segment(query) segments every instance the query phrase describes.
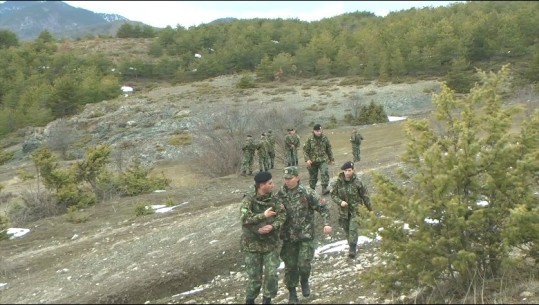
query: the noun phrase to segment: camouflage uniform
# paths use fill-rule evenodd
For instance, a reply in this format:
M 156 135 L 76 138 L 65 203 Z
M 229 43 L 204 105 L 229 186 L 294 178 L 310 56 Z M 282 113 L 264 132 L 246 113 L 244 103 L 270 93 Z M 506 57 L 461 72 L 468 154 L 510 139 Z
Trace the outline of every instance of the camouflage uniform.
M 343 171 L 341 172 L 332 186 L 331 197 L 332 201 L 338 205 L 339 209 L 339 224 L 344 231 L 350 247 L 350 257 L 355 257 L 355 253 L 358 239 L 359 221 L 359 207 L 362 203 L 371 212 L 372 208 L 368 191 L 362 182 L 355 173 L 351 178 L 350 181 L 346 181 Z M 342 207 L 340 203 L 345 200 L 349 205 L 346 207 Z
M 352 143 L 353 161 L 355 162 L 360 161 L 360 148 L 361 142 L 363 139 L 362 135 L 354 129 L 351 136 L 350 141 Z
M 270 166 L 269 167 L 268 147 L 268 143 L 265 137 L 265 134 L 261 134 L 261 138 L 257 144 L 257 155 L 259 163 L 259 170 L 262 171 L 268 171 Z
M 252 137 L 248 136 L 242 147 L 243 156 L 242 161 L 242 165 L 241 169 L 242 175 L 249 173 L 250 176 L 252 173 L 252 169 L 254 161 L 254 154 L 256 149 L 256 145 Z
M 297 151 L 300 146 L 300 139 L 298 135 L 296 134 L 290 134 L 290 133 L 285 136 L 285 149 L 287 164 L 287 166 L 297 166 L 298 164 L 298 156 Z M 288 130 L 291 131 L 293 130 Z
M 278 289 L 278 274 L 277 269 L 280 264 L 278 249 L 280 245 L 279 232 L 286 218 L 286 211 L 281 204 L 276 205 L 272 193 L 267 194 L 262 197 L 258 197 L 254 184 L 244 195 L 240 208 L 242 227 L 241 247 L 245 257 L 245 267 L 248 278 L 248 282 L 246 290 L 246 300 L 254 300 L 258 295 L 263 285 L 263 298 L 272 298 L 276 297 Z M 273 225 L 273 230 L 267 234 L 261 234 L 256 230 L 267 224 Z M 264 216 L 264 211 L 270 207 L 278 214 L 268 218 Z M 264 282 L 261 281 L 264 276 Z
M 303 150 L 305 162 L 311 159 L 312 165 L 308 168 L 309 174 L 309 185 L 314 191 L 318 180 L 318 172 L 320 171 L 321 182 L 323 193 L 326 190 L 329 183 L 328 160 L 334 163 L 334 159 L 332 151 L 332 147 L 328 138 L 323 134 L 317 137 L 313 133 L 305 142 L 303 146 Z
M 272 134 L 272 132 L 273 131 L 269 130 L 266 135 L 266 137 L 268 145 L 268 159 L 270 168 L 272 169 L 274 168 L 275 152 L 275 139 Z
M 276 202 L 284 204 L 287 212 L 287 218 L 281 229 L 281 237 L 283 243 L 280 255 L 285 264 L 285 270 L 284 281 L 287 288 L 295 292 L 298 282 L 307 283 L 311 272 L 311 265 L 315 250 L 315 241 L 314 243 L 315 232 L 314 211 L 319 212 L 323 218 L 324 225 L 329 225 L 329 210 L 327 206 L 317 193 L 299 183 L 297 187 L 293 189 L 288 189 L 284 184 L 280 189 L 275 196 Z M 294 168 L 297 174 L 297 167 L 287 167 L 286 169 Z

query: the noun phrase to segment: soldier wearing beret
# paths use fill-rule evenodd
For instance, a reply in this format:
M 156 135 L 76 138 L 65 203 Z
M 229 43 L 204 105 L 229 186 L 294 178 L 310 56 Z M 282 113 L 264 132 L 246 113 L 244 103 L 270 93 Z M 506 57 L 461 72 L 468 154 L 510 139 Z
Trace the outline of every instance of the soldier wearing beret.
M 354 163 L 350 161 L 344 163 L 341 167 L 342 172 L 339 174 L 335 183 L 332 187 L 331 194 L 331 198 L 334 203 L 338 205 L 339 209 L 339 223 L 346 235 L 349 246 L 349 252 L 348 256 L 351 258 L 355 258 L 358 237 L 359 223 L 359 209 L 360 205 L 364 205 L 371 212 L 372 208 L 368 191 L 360 179 L 356 174 L 354 170 Z
M 322 133 L 322 129 L 320 123 L 313 126 L 313 133 L 305 142 L 303 146 L 304 157 L 309 173 L 309 185 L 314 191 L 318 180 L 318 172 L 320 172 L 322 190 L 322 194 L 325 195 L 329 193 L 328 185 L 329 183 L 329 177 L 328 164 L 334 164 L 334 158 L 331 144 L 327 136 Z
M 281 227 L 286 219 L 286 211 L 283 205 L 276 203 L 272 193 L 274 186 L 271 173 L 264 171 L 256 174 L 254 178 L 255 184 L 245 193 L 241 203 L 240 212 L 240 217 L 242 225 L 242 231 L 241 244 L 245 259 L 245 266 L 248 279 L 246 290 L 246 304 L 254 304 L 256 298 L 259 294 L 262 287 L 263 299 L 263 304 L 271 304 L 271 299 L 276 297 L 278 289 L 278 276 L 277 269 L 280 264 L 278 249 L 280 245 L 280 239 L 279 235 Z

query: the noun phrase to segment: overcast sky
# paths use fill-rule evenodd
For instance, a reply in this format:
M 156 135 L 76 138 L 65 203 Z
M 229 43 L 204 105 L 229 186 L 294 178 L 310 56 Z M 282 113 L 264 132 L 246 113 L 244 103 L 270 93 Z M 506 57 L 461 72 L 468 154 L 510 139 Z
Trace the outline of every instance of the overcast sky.
M 162 28 L 169 25 L 174 28 L 178 25 L 186 27 L 197 26 L 203 23 L 208 23 L 216 19 L 230 17 L 241 19 L 264 18 L 281 18 L 285 19 L 294 18 L 305 21 L 314 21 L 356 11 L 367 11 L 372 12 L 379 16 L 385 16 L 391 11 L 397 11 L 412 8 L 447 6 L 452 3 L 465 1 L 321 1 L 65 1 L 69 5 L 90 10 L 94 12 L 119 14 L 133 21 L 139 21 L 149 25 Z

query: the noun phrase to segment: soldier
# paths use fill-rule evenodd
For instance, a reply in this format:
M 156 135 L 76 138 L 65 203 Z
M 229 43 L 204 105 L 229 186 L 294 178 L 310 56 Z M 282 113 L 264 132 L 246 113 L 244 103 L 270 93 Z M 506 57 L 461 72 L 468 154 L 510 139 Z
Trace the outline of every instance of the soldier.
M 256 145 L 251 135 L 247 135 L 246 139 L 242 147 L 243 156 L 242 161 L 241 175 L 244 176 L 248 173 L 250 175 L 252 175 L 252 169 L 254 161 L 254 154 L 256 149 Z
M 282 225 L 286 219 L 286 211 L 283 205 L 277 205 L 272 195 L 272 191 L 274 186 L 270 172 L 259 172 L 254 177 L 255 185 L 246 192 L 241 203 L 240 214 L 241 212 L 242 231 L 241 244 L 245 259 L 245 266 L 248 279 L 246 290 L 246 304 L 253 304 L 263 286 L 263 304 L 271 304 L 271 299 L 277 295 L 278 287 L 278 274 L 277 270 L 280 264 L 278 248 L 280 244 L 279 233 Z
M 359 207 L 362 203 L 369 211 L 373 211 L 367 189 L 354 171 L 354 162 L 348 161 L 341 166 L 342 171 L 338 176 L 335 182 L 332 186 L 331 197 L 332 201 L 338 205 L 339 209 L 339 223 L 346 235 L 349 246 L 349 252 L 348 257 L 353 259 L 356 255 L 356 251 L 359 226 Z
M 296 132 L 294 128 L 289 128 L 291 129 L 287 129 L 288 133 L 285 137 L 285 155 L 286 153 L 287 166 L 297 166 L 298 164 L 298 156 L 297 151 L 300 146 L 300 139 Z
M 266 133 L 266 138 L 268 145 L 268 151 L 269 165 L 271 169 L 274 169 L 275 149 L 275 140 L 272 134 L 272 130 L 268 130 L 267 135 Z
M 331 143 L 327 137 L 322 132 L 320 123 L 313 126 L 313 134 L 304 142 L 303 149 L 304 157 L 309 173 L 309 185 L 314 191 L 318 180 L 318 172 L 320 172 L 322 191 L 322 195 L 329 194 L 328 183 L 329 185 L 328 159 L 331 165 L 334 165 L 334 160 Z
M 324 224 L 323 232 L 327 234 L 331 233 L 332 229 L 329 223 L 329 210 L 324 201 L 316 192 L 302 185 L 298 173 L 298 168 L 294 166 L 284 168 L 284 184 L 279 190 L 275 196 L 276 202 L 284 205 L 287 212 L 286 220 L 282 227 L 280 235 L 283 243 L 280 255 L 285 264 L 285 270 L 284 281 L 289 293 L 289 303 L 296 304 L 298 300 L 296 289 L 298 282 L 301 283 L 302 293 L 305 298 L 310 295 L 309 279 L 311 272 L 311 265 L 315 250 L 314 236 L 315 238 L 314 219 L 314 212 L 317 211 L 322 216 Z
M 353 162 L 357 162 L 360 161 L 360 148 L 361 142 L 363 139 L 362 135 L 358 132 L 356 127 L 355 126 L 352 130 L 350 141 L 352 143 L 353 161 Z
M 267 171 L 269 170 L 268 153 L 267 154 L 268 149 L 268 145 L 267 141 L 265 137 L 265 133 L 262 133 L 259 141 L 257 144 L 257 155 L 259 163 L 259 170 L 260 172 Z

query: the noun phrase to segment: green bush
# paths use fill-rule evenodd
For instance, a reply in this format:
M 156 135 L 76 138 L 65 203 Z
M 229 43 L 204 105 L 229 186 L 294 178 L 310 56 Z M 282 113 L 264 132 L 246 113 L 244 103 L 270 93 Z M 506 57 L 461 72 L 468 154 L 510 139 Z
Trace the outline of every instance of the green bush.
M 134 210 L 135 214 L 137 217 L 140 216 L 154 214 L 155 212 L 151 207 L 144 202 L 139 202 L 135 204 Z

